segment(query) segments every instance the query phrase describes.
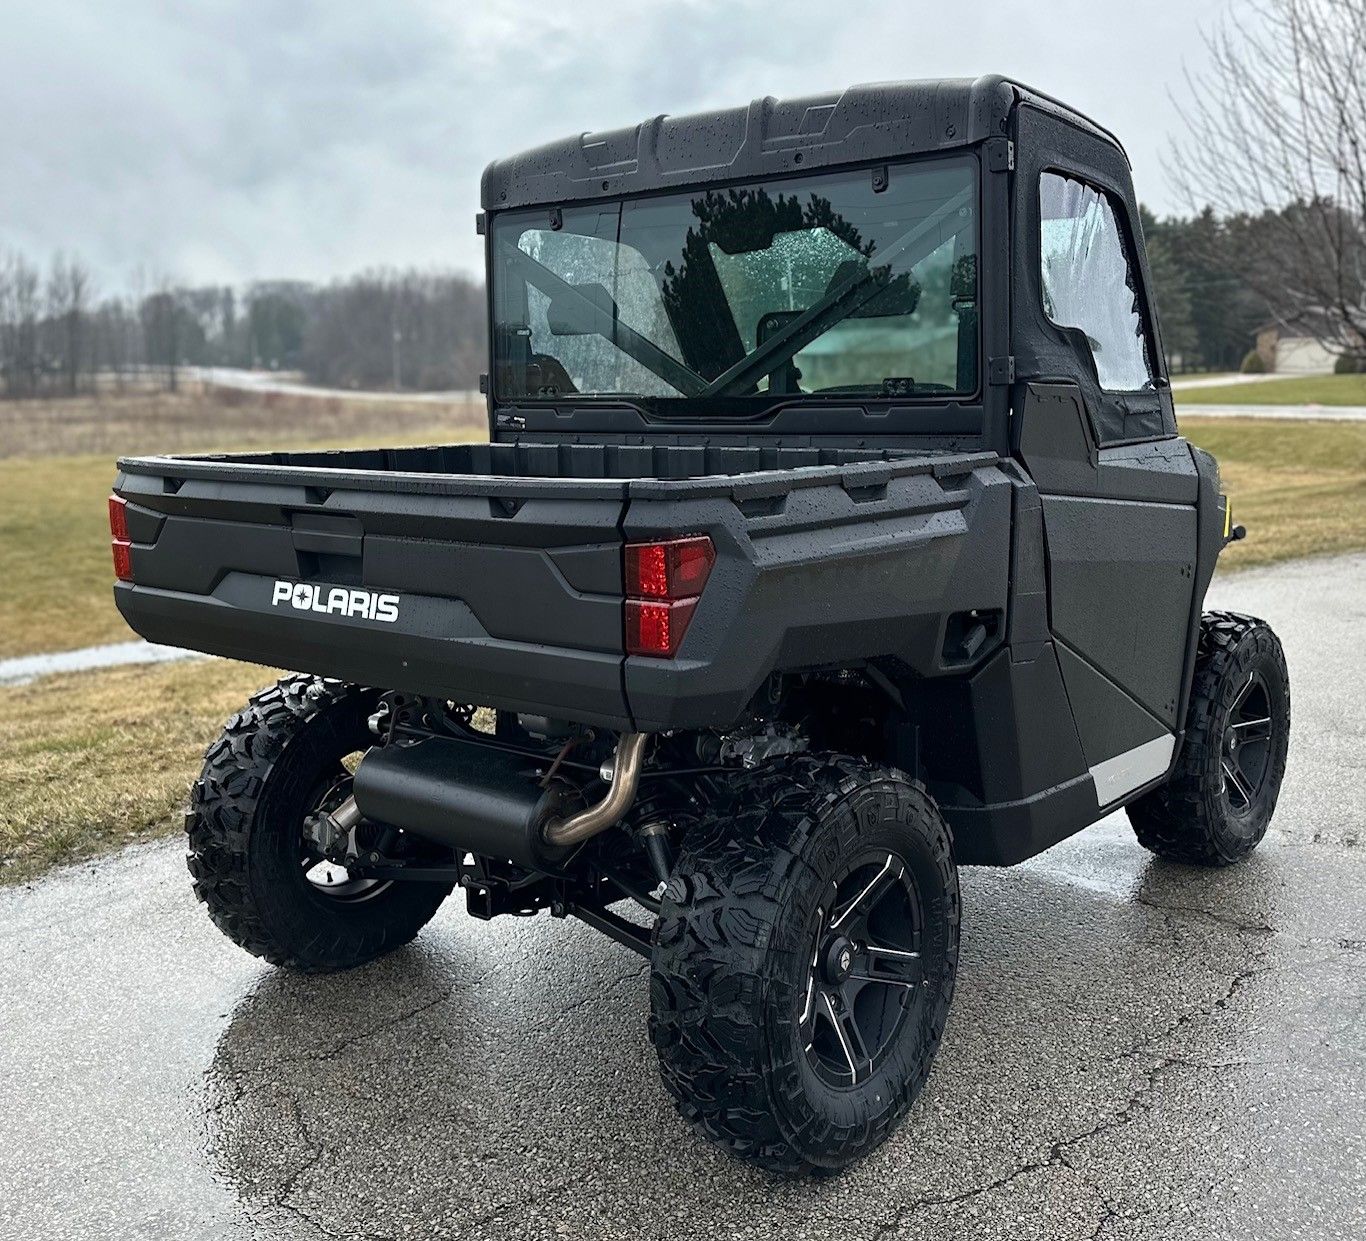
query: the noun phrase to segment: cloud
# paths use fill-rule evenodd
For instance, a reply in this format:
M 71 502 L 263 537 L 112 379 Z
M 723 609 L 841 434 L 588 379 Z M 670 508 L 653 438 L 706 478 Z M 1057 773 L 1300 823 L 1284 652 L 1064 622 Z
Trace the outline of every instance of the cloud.
M 1119 132 L 1131 150 L 1141 197 L 1162 211 L 1174 207 L 1158 158 L 1176 118 L 1165 89 L 1179 74 L 1167 48 L 1195 46 L 1186 3 L 1154 0 L 1119 11 L 1078 0 L 945 6 L 910 2 L 699 0 L 642 5 L 636 0 L 552 6 L 530 0 L 463 4 L 424 0 L 351 3 L 133 0 L 49 0 L 44 5 L 11 6 L 0 48 L 1 243 L 40 258 L 57 249 L 76 250 L 96 265 L 107 288 L 129 284 L 140 269 L 198 282 L 280 277 L 319 279 L 382 263 L 477 267 L 480 253 L 472 231 L 480 170 L 490 159 L 564 134 L 633 123 L 647 116 L 835 88 L 855 81 L 1011 72 L 1085 108 Z

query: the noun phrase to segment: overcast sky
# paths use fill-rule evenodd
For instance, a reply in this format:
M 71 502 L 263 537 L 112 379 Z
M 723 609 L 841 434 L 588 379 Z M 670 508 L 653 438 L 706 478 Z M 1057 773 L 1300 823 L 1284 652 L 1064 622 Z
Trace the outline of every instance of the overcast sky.
M 1162 152 L 1180 122 L 1168 93 L 1179 88 L 1183 61 L 1198 72 L 1201 56 L 1195 21 L 1209 21 L 1220 6 L 1207 0 L 1135 0 L 1126 6 L 1085 0 L 936 0 L 766 0 L 464 0 L 289 0 L 283 3 L 241 0 L 0 0 L 0 250 L 14 247 L 43 262 L 58 248 L 78 252 L 94 266 L 105 292 L 131 284 L 138 269 L 195 283 L 286 277 L 325 279 L 375 265 L 437 265 L 474 270 L 480 259 L 473 232 L 480 170 L 490 159 L 564 134 L 634 123 L 648 116 L 887 79 L 1008 73 L 1068 100 L 1121 134 L 1133 160 L 1139 197 L 1161 213 L 1179 208 L 1162 168 Z

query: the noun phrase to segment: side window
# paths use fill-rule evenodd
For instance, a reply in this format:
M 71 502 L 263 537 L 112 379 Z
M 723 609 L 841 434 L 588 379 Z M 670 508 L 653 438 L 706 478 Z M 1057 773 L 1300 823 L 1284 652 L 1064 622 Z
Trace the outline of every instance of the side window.
M 1045 312 L 1053 323 L 1082 330 L 1089 343 L 1102 389 L 1113 392 L 1133 392 L 1152 387 L 1151 355 L 1137 299 L 1135 274 L 1108 195 L 1092 186 L 1057 173 L 1044 172 L 1040 179 L 1042 286 Z

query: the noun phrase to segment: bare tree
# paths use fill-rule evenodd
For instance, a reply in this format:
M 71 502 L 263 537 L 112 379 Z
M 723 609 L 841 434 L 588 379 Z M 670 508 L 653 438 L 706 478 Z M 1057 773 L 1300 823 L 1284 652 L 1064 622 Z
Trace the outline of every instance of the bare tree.
M 13 398 L 36 395 L 44 367 L 40 339 L 40 279 L 38 271 L 21 255 L 14 253 L 0 259 L 0 361 L 6 396 Z
M 14 358 L 13 326 L 15 313 L 13 306 L 14 296 L 12 266 L 12 256 L 0 253 L 0 383 L 3 387 L 3 396 L 13 396 Z
M 303 370 L 315 382 L 347 387 L 422 390 L 468 389 L 474 387 L 483 362 L 486 333 L 483 286 L 465 275 L 439 271 L 373 270 L 315 291 L 310 302 L 300 357 Z
M 1366 340 L 1366 0 L 1243 0 L 1204 41 L 1211 61 L 1198 77 L 1187 72 L 1189 99 L 1182 110 L 1188 133 L 1174 151 L 1172 172 L 1193 209 L 1206 201 L 1225 217 L 1242 217 L 1242 276 L 1282 319 L 1295 320 L 1331 347 L 1359 349 Z
M 79 258 L 65 256 L 59 252 L 53 259 L 47 285 L 47 316 L 67 394 L 73 395 L 77 392 L 82 371 L 93 369 L 88 353 L 89 304 L 91 295 L 91 279 L 89 271 Z
M 183 361 L 184 339 L 184 312 L 180 302 L 180 294 L 169 278 L 162 276 L 154 281 L 155 292 L 140 299 L 139 312 L 147 364 L 163 368 L 166 386 L 169 391 L 177 392 L 179 384 L 179 370 Z

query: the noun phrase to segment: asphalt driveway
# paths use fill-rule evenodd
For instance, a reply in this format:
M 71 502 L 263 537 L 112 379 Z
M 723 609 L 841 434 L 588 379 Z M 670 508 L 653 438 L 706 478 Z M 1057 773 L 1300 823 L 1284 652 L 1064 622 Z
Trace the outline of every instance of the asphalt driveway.
M 1215 601 L 1270 618 L 1287 642 L 1296 729 L 1282 804 L 1266 844 L 1242 867 L 1212 874 L 1159 863 L 1136 846 L 1121 815 L 1014 871 L 966 871 L 962 970 L 949 1032 L 926 1091 L 893 1141 L 850 1173 L 829 1182 L 775 1183 L 697 1142 L 668 1107 L 645 1035 L 645 963 L 582 926 L 548 920 L 472 922 L 453 900 L 414 947 L 350 975 L 304 980 L 269 970 L 224 941 L 192 900 L 178 842 L 142 849 L 0 896 L 0 1238 L 848 1237 L 873 1238 L 1359 1238 L 1366 1235 L 1366 698 L 1361 652 L 1366 623 L 1366 556 L 1251 571 L 1216 583 Z

